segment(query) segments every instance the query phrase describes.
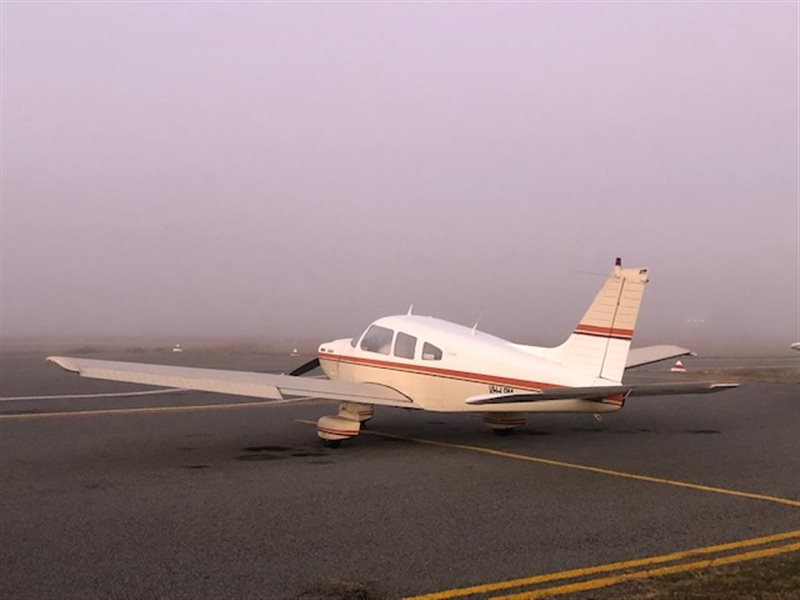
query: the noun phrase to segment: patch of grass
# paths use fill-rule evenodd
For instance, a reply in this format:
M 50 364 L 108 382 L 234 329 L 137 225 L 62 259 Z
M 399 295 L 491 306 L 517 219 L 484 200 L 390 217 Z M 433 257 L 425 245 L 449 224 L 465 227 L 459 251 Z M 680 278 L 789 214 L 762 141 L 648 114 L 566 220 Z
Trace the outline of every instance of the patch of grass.
M 615 599 L 638 600 L 787 600 L 800 598 L 800 551 L 747 563 L 659 577 L 641 581 L 631 582 L 578 594 L 570 598 L 582 600 L 608 600 Z

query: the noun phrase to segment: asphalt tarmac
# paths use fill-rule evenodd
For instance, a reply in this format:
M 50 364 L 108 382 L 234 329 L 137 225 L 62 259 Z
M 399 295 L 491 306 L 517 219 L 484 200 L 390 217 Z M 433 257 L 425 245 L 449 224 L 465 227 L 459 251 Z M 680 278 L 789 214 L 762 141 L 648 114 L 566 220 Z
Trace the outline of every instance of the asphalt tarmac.
M 306 599 L 327 597 L 390 598 L 445 592 L 438 597 L 489 597 L 528 590 L 538 575 L 564 580 L 565 572 L 730 543 L 751 544 L 748 540 L 800 530 L 800 389 L 796 383 L 747 385 L 718 395 L 636 399 L 600 423 L 585 415 L 532 415 L 526 428 L 508 438 L 492 435 L 477 416 L 439 414 L 378 408 L 365 433 L 335 450 L 322 447 L 310 422 L 335 411 L 335 404 L 319 401 L 274 405 L 241 398 L 191 392 L 138 396 L 0 401 L 0 598 L 225 598 Z M 84 379 L 45 364 L 41 353 L 15 353 L 0 356 L 2 398 L 142 391 L 143 387 Z M 106 352 L 100 358 L 285 372 L 300 364 L 302 358 L 239 354 Z M 473 596 L 464 586 L 481 586 Z

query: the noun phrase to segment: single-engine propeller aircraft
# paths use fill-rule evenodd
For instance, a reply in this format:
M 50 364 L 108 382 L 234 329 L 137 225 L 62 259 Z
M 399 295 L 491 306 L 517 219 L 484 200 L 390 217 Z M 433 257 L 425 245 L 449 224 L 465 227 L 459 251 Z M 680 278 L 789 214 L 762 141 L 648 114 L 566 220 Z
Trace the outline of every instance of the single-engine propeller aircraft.
M 625 369 L 691 354 L 689 350 L 675 346 L 652 346 L 630 350 L 630 344 L 649 272 L 644 268 L 623 269 L 619 259 L 581 321 L 563 344 L 553 348 L 519 345 L 471 328 L 430 317 L 408 314 L 377 319 L 358 337 L 321 343 L 317 358 L 285 375 L 180 367 L 54 356 L 47 359 L 85 377 L 288 401 L 309 396 L 340 401 L 338 414 L 320 417 L 317 424 L 318 436 L 331 446 L 358 435 L 363 424 L 373 417 L 375 405 L 443 412 L 468 412 L 482 414 L 484 422 L 498 433 L 507 433 L 526 424 L 526 413 L 607 413 L 620 410 L 628 397 L 715 392 L 738 386 L 734 383 L 684 382 L 625 384 L 622 380 Z M 320 365 L 328 379 L 301 377 Z

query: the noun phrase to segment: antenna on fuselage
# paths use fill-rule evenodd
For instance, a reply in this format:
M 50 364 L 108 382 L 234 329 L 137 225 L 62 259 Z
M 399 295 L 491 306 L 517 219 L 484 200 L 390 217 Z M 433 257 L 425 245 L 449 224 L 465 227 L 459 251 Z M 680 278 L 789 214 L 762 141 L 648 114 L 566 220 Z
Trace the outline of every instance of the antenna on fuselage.
M 412 315 L 413 307 L 414 305 L 412 304 L 414 303 L 410 304 L 407 314 L 408 315 Z
M 472 335 L 476 335 L 478 325 L 483 316 L 483 312 L 482 310 L 478 318 L 473 326 L 471 331 Z

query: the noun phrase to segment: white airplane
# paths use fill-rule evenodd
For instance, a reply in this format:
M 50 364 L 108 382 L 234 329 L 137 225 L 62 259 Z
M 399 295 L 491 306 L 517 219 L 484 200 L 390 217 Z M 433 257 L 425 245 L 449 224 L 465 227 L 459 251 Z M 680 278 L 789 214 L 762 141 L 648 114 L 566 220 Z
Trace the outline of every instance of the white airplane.
M 309 396 L 340 401 L 338 414 L 320 417 L 316 432 L 329 445 L 336 446 L 342 440 L 358 436 L 363 423 L 373 417 L 375 405 L 443 412 L 480 413 L 485 423 L 497 433 L 507 433 L 526 424 L 526 413 L 608 413 L 620 410 L 628 397 L 714 392 L 738 386 L 734 383 L 695 382 L 632 384 L 621 383 L 625 369 L 692 353 L 678 346 L 653 346 L 630 350 L 630 345 L 648 273 L 644 268 L 623 269 L 620 258 L 574 332 L 559 346 L 551 348 L 520 345 L 471 328 L 430 317 L 408 314 L 381 318 L 371 324 L 361 336 L 321 343 L 318 357 L 286 375 L 192 368 L 54 356 L 47 359 L 85 377 L 289 401 Z M 300 377 L 320 365 L 328 379 Z

